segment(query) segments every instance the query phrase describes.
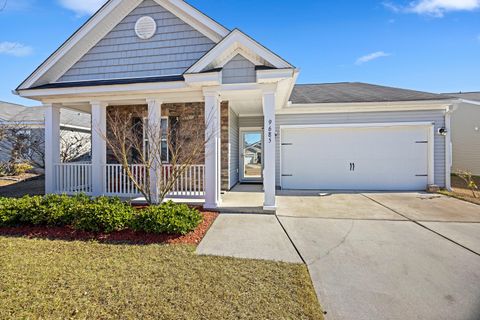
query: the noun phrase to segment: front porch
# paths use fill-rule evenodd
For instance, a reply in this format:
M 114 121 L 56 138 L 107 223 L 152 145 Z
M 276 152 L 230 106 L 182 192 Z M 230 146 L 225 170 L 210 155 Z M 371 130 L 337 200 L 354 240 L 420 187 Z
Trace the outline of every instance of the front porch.
M 210 91 L 203 91 L 203 101 L 183 103 L 178 100 L 154 98 L 144 99 L 110 100 L 102 99 L 102 101 L 48 104 L 48 110 L 46 114 L 46 193 L 65 194 L 73 195 L 81 193 L 91 196 L 112 196 L 139 201 L 143 196 L 137 185 L 149 185 L 152 193 L 160 193 L 154 185 L 162 186 L 162 179 L 168 178 L 175 166 L 167 162 L 159 164 L 156 171 L 140 162 L 131 161 L 127 169 L 112 157 L 106 138 L 110 132 L 108 115 L 111 110 L 141 110 L 139 117 L 146 126 L 159 126 L 152 129 L 162 131 L 162 126 L 175 116 L 180 122 L 188 118 L 189 125 L 200 126 L 205 132 L 205 137 L 211 137 L 205 144 L 204 161 L 188 166 L 176 180 L 167 198 L 198 205 L 203 204 L 205 208 L 227 212 L 256 213 L 271 212 L 276 210 L 275 193 L 275 111 L 276 107 L 275 92 L 270 86 L 248 87 L 241 86 L 234 88 Z M 92 128 L 92 137 L 91 162 L 73 163 L 60 163 L 60 156 L 59 116 L 62 108 L 73 109 L 91 114 Z M 260 141 L 250 143 L 244 141 L 243 132 L 251 132 L 260 137 Z M 178 109 L 190 111 L 185 119 L 178 115 Z M 238 184 L 241 182 L 258 183 L 246 185 Z M 136 183 L 130 178 L 134 175 Z

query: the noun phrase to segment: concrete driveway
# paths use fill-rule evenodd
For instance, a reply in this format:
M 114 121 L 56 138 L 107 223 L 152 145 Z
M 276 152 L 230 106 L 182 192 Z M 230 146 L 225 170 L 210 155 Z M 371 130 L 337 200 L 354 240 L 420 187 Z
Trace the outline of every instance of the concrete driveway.
M 394 319 L 441 319 L 480 320 L 480 206 L 447 197 L 420 193 L 370 193 L 334 194 L 321 197 L 316 193 L 295 193 L 283 192 L 278 195 L 279 219 L 301 255 L 306 262 L 322 306 L 327 312 L 327 319 L 355 319 L 359 320 Z

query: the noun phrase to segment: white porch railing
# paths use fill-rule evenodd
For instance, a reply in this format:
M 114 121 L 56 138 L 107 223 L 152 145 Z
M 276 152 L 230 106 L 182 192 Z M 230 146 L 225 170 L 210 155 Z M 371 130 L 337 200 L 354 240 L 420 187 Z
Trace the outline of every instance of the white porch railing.
M 167 196 L 172 197 L 179 197 L 200 198 L 204 196 L 205 165 L 193 165 L 186 168 L 176 181 L 171 193 Z M 138 197 L 142 194 L 138 189 L 133 181 L 129 178 L 127 173 L 121 164 L 108 164 L 105 171 L 106 177 L 106 195 L 110 196 L 129 197 Z M 146 167 L 143 165 L 130 165 L 129 169 L 135 178 L 137 184 L 144 185 L 149 182 L 147 179 Z M 162 184 L 166 184 L 173 170 L 171 165 L 163 165 L 161 179 L 163 179 Z
M 92 164 L 88 163 L 64 163 L 55 165 L 55 192 L 61 194 L 67 194 L 71 195 L 81 193 L 91 195 L 93 189 Z M 198 198 L 203 198 L 205 194 L 205 165 L 194 165 L 186 168 L 176 181 L 168 197 Z M 129 177 L 127 173 L 121 164 L 107 164 L 105 167 L 105 195 L 130 198 L 143 196 L 135 184 Z M 145 165 L 130 165 L 130 170 L 140 186 L 149 183 Z M 163 179 L 162 184 L 166 184 L 173 171 L 172 165 L 163 165 L 161 179 Z
M 89 195 L 92 193 L 92 165 L 89 163 L 63 163 L 54 165 L 55 177 L 55 192 L 61 194 L 66 194 L 70 195 L 82 193 Z
M 141 192 L 140 192 L 133 181 L 129 178 L 127 173 L 123 166 L 119 164 L 109 164 L 105 166 L 106 184 L 106 188 L 105 193 L 107 196 L 130 197 L 137 197 L 141 196 Z M 147 181 L 146 167 L 143 165 L 129 165 L 129 169 L 137 182 L 141 187 L 150 181 Z
M 186 168 L 176 181 L 171 193 L 168 195 L 172 197 L 202 198 L 205 194 L 205 165 L 193 165 Z M 162 176 L 164 180 L 163 183 L 164 185 L 167 181 L 168 177 L 172 174 L 172 166 L 167 166 L 163 165 L 163 172 Z

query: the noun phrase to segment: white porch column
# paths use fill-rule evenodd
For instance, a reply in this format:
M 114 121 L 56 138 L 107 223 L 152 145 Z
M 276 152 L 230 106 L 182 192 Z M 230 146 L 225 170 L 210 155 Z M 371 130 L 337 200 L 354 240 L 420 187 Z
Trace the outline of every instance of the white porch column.
M 205 132 L 206 136 L 205 157 L 205 208 L 210 209 L 218 208 L 221 202 L 220 165 L 221 167 L 221 145 L 220 122 L 220 97 L 218 92 L 212 92 L 204 92 L 205 100 Z
M 106 114 L 107 104 L 105 103 L 95 101 L 91 102 L 92 132 L 92 190 L 93 196 L 99 196 L 104 195 L 106 182 L 105 172 L 106 158 L 106 150 L 107 144 L 105 139 L 107 131 L 106 120 Z
M 148 109 L 148 132 L 150 144 L 150 152 L 154 152 L 161 153 L 161 141 L 162 135 L 161 120 L 161 116 L 162 104 L 159 100 L 155 99 L 147 99 Z M 153 203 L 159 203 L 159 190 L 160 186 L 159 184 L 159 180 L 161 173 L 160 171 L 162 167 L 160 154 L 155 155 L 151 155 L 149 156 L 152 162 L 150 170 L 150 193 L 151 199 Z
M 276 94 L 274 90 L 267 90 L 263 92 L 264 132 L 264 171 L 263 175 L 264 183 L 264 210 L 271 211 L 276 211 L 276 169 L 275 165 L 276 159 L 276 138 L 275 133 L 276 131 L 275 116 Z
M 47 104 L 46 106 L 45 121 L 45 193 L 48 194 L 54 193 L 56 188 L 55 183 L 55 164 L 60 163 L 60 114 L 61 104 Z

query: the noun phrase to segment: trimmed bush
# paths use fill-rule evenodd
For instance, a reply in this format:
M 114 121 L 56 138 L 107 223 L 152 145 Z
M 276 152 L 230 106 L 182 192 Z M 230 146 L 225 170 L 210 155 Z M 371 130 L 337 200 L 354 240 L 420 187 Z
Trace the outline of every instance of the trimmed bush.
M 19 217 L 20 217 L 24 203 L 20 203 L 22 199 L 18 199 L 0 198 L 0 227 L 11 226 L 19 223 Z
M 132 221 L 131 228 L 136 231 L 143 231 L 149 233 L 158 233 L 179 234 L 184 235 L 194 230 L 202 222 L 203 218 L 199 211 L 184 204 L 176 204 L 171 201 L 158 206 L 151 206 L 143 210 L 136 212 Z
M 130 225 L 133 215 L 134 209 L 129 205 L 124 203 L 117 198 L 100 197 L 93 201 L 89 202 L 84 205 L 79 207 L 76 213 L 73 225 L 75 229 L 94 232 L 104 232 L 109 233 L 115 231 L 120 231 L 125 229 Z
M 18 199 L 0 198 L 0 226 L 31 225 L 37 226 L 41 225 L 50 226 L 60 226 L 69 225 L 73 223 L 76 214 L 80 208 L 90 201 L 87 196 L 81 195 L 73 197 L 55 195 L 49 195 L 45 197 L 35 196 L 34 197 L 26 196 Z
M 18 199 L 0 198 L 0 227 L 21 226 L 71 226 L 77 230 L 92 232 L 103 232 L 107 233 L 129 229 L 151 233 L 186 234 L 192 231 L 199 225 L 203 218 L 199 211 L 183 204 L 177 204 L 170 202 L 157 206 L 153 206 L 140 210 L 136 210 L 127 203 L 123 202 L 117 198 L 100 197 L 95 199 L 91 199 L 83 194 L 73 197 L 62 195 L 49 195 L 44 197 L 37 196 L 33 197 L 27 196 Z

